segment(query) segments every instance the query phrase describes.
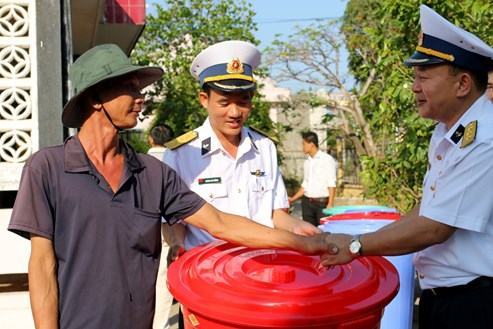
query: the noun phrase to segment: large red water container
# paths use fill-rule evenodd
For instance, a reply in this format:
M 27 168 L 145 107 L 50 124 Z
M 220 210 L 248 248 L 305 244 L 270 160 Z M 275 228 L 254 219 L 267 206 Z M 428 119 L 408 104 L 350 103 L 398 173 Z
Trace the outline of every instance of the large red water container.
M 185 328 L 217 329 L 248 328 L 373 329 L 378 329 L 384 308 L 398 292 L 399 283 L 397 271 L 391 263 L 381 257 L 360 257 L 348 264 L 328 268 L 320 267 L 319 256 L 308 256 L 292 251 L 264 249 L 255 250 L 218 241 L 194 249 L 188 252 L 170 266 L 168 273 L 168 285 L 172 294 L 183 306 Z

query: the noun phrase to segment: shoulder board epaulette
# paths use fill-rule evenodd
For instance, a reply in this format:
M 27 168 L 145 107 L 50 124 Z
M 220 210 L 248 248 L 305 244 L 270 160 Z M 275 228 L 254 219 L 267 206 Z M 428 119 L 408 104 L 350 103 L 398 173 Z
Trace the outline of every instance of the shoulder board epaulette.
M 259 134 L 263 136 L 268 138 L 274 142 L 274 143 L 279 144 L 280 142 L 277 138 L 269 135 L 265 132 L 257 128 L 250 126 L 248 128 L 253 131 L 254 131 Z
M 190 131 L 188 132 L 183 134 L 164 144 L 165 147 L 171 150 L 177 149 L 181 146 L 186 144 L 198 138 L 198 132 L 194 131 Z
M 472 144 L 476 137 L 477 127 L 477 120 L 475 120 L 467 124 L 465 128 L 464 133 L 461 144 L 460 148 L 464 148 Z

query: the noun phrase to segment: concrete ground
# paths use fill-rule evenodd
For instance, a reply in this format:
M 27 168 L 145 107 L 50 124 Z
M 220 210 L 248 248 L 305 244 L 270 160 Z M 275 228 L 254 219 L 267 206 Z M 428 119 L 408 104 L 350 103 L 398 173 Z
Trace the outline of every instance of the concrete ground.
M 28 292 L 24 290 L 27 288 L 26 282 L 27 280 L 26 275 L 16 275 L 11 277 L 3 275 L 0 279 L 0 329 L 34 329 L 34 326 L 31 313 Z M 170 316 L 170 321 L 171 329 L 178 329 L 178 304 L 174 304 Z M 294 203 L 292 210 L 292 215 L 296 217 L 301 217 L 301 212 L 299 203 Z M 413 329 L 417 329 L 417 310 L 415 306 L 413 322 Z M 418 292 L 416 290 L 416 297 Z

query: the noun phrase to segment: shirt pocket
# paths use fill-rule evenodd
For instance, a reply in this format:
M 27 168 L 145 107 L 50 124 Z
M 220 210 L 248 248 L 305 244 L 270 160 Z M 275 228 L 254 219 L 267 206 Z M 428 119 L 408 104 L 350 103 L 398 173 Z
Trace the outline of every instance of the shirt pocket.
M 226 198 L 228 195 L 227 189 L 225 184 L 203 184 L 201 185 L 196 185 L 196 187 L 192 190 L 198 194 L 205 200 L 210 203 L 212 203 L 216 199 Z
M 271 191 L 273 188 L 274 183 L 269 177 L 265 176 L 255 176 L 253 174 L 249 181 L 249 187 L 252 192 L 257 195 L 261 196 L 265 193 Z
M 146 256 L 156 258 L 160 255 L 161 249 L 161 214 L 156 211 L 151 211 L 135 208 L 120 208 L 123 214 L 124 224 L 127 238 L 131 248 L 136 250 L 142 253 Z

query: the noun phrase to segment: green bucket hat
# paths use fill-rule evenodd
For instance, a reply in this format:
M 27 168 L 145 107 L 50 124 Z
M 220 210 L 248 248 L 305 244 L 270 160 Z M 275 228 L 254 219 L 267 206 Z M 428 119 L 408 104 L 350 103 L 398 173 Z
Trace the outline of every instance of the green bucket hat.
M 79 128 L 82 123 L 82 116 L 78 104 L 79 97 L 87 90 L 91 87 L 103 81 L 131 73 L 137 74 L 141 88 L 148 86 L 161 78 L 163 74 L 163 70 L 158 67 L 148 67 L 133 65 L 125 53 L 116 44 L 103 44 L 94 47 L 83 54 L 74 62 L 69 70 L 69 78 L 72 84 L 74 94 L 64 107 L 62 115 L 62 122 L 65 127 Z

